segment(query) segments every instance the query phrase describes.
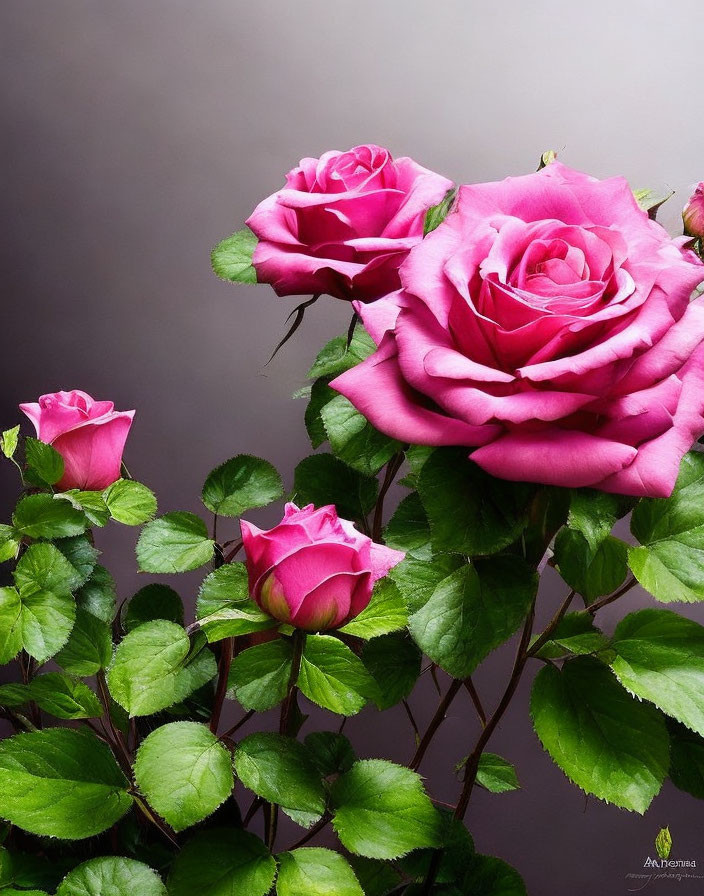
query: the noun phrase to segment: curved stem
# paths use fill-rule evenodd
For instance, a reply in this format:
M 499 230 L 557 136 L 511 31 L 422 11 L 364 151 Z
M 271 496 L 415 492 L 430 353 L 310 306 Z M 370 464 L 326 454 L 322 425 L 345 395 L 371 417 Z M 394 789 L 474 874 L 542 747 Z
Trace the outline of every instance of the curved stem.
M 632 576 L 622 587 L 615 592 L 599 599 L 586 608 L 589 613 L 593 615 L 600 609 L 621 597 L 637 584 L 637 580 Z
M 487 719 L 485 711 L 478 693 L 475 688 L 471 677 L 467 677 L 463 683 L 471 698 L 474 705 L 482 727 L 486 726 Z
M 403 463 L 405 455 L 401 452 L 397 452 L 389 461 L 386 468 L 385 476 L 380 489 L 375 508 L 371 537 L 373 541 L 380 542 L 382 534 L 384 502 L 387 493 L 393 482 L 395 477 Z
M 430 744 L 435 734 L 444 720 L 448 709 L 457 694 L 463 685 L 462 680 L 454 679 L 440 702 L 434 715 L 425 733 L 422 738 L 410 763 L 409 768 L 415 771 L 419 767 Z
M 526 652 L 529 657 L 535 656 L 549 639 L 563 618 L 576 595 L 574 588 L 569 593 L 560 606 L 542 633 L 536 639 Z
M 234 638 L 230 637 L 224 639 L 221 643 L 221 649 L 218 667 L 218 678 L 213 710 L 211 716 L 210 725 L 210 729 L 212 733 L 216 734 L 218 728 L 226 694 L 230 669 L 232 660 L 234 645 Z
M 528 647 L 531 637 L 535 611 L 535 602 L 534 602 L 525 622 L 509 681 L 496 709 L 481 732 L 476 744 L 465 765 L 465 776 L 463 789 L 454 814 L 455 818 L 460 820 L 464 818 L 475 781 L 481 755 L 498 724 L 509 705 L 516 690 L 528 658 Z

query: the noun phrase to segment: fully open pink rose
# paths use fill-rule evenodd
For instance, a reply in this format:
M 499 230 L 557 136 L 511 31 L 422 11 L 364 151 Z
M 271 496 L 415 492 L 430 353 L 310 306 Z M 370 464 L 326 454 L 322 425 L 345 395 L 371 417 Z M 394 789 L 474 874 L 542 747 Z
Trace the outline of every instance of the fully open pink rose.
M 639 209 L 625 179 L 600 181 L 555 162 L 538 173 L 499 182 L 461 187 L 457 204 L 444 223 L 413 250 L 401 269 L 402 291 L 358 310 L 379 347 L 375 354 L 331 383 L 379 429 L 408 443 L 479 446 L 470 457 L 486 471 L 501 478 L 576 487 L 585 486 L 632 495 L 666 496 L 672 491 L 681 458 L 704 429 L 704 303 L 690 300 L 693 290 L 704 278 L 704 265 Z
M 61 489 L 102 490 L 120 478 L 123 451 L 135 411 L 118 412 L 111 401 L 97 401 L 81 390 L 71 390 L 42 395 L 36 403 L 21 404 L 20 409 L 27 415 L 34 425 L 38 439 L 53 446 L 64 459 L 64 474 L 57 486 Z
M 343 299 L 372 300 L 399 287 L 398 269 L 410 249 L 422 239 L 425 214 L 428 208 L 440 202 L 452 184 L 449 180 L 422 167 L 409 158 L 393 159 L 387 150 L 374 145 L 362 145 L 345 152 L 329 151 L 319 159 L 306 158 L 286 176 L 286 186 L 259 204 L 247 222 L 259 240 L 252 259 L 259 281 L 271 284 L 279 295 L 326 294 Z
M 377 544 L 356 530 L 351 522 L 339 518 L 333 505 L 315 509 L 312 504 L 300 509 L 294 503 L 287 503 L 282 522 L 266 532 L 245 521 L 240 521 L 251 595 L 263 610 L 278 620 L 306 630 L 321 630 L 339 626 L 353 619 L 369 604 L 374 583 L 404 558 L 404 553 Z
M 697 238 L 704 238 L 704 182 L 700 182 L 689 200 L 683 211 L 683 218 L 685 233 L 689 236 Z

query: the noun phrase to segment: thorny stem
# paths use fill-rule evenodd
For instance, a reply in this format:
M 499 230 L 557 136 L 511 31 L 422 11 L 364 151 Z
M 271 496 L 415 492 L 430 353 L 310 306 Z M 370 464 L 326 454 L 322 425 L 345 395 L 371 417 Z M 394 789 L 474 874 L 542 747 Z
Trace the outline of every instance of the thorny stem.
M 572 589 L 557 610 L 545 629 L 536 639 L 527 652 L 528 656 L 535 656 L 538 652 L 550 638 L 569 608 L 576 594 L 576 590 Z
M 471 698 L 482 726 L 482 727 L 486 726 L 486 714 L 478 693 L 472 681 L 471 677 L 467 677 L 463 683 L 465 688 L 468 692 Z
M 116 727 L 110 714 L 110 698 L 104 671 L 99 669 L 96 676 L 98 691 L 104 710 L 105 717 L 111 737 L 110 740 L 118 760 L 123 771 L 130 781 L 132 778 L 132 761 L 121 733 Z
M 600 609 L 621 597 L 637 584 L 635 577 L 631 577 L 619 590 L 596 601 L 587 607 L 587 612 L 593 615 Z
M 462 687 L 462 680 L 454 679 L 440 702 L 436 711 L 425 733 L 421 739 L 414 755 L 409 765 L 410 770 L 417 770 L 435 734 L 445 718 L 448 709 L 457 694 Z
M 293 709 L 296 703 L 297 683 L 300 672 L 302 657 L 306 639 L 306 633 L 299 629 L 295 629 L 292 636 L 293 648 L 292 665 L 287 687 L 287 693 L 281 711 L 279 729 L 281 735 L 288 736 L 292 735 Z M 278 825 L 278 806 L 272 802 L 265 811 L 265 827 L 266 841 L 270 851 L 273 851 Z
M 250 710 L 235 724 L 219 736 L 222 739 L 230 737 L 255 715 L 256 710 Z
M 404 456 L 403 452 L 397 452 L 389 461 L 387 465 L 385 475 L 379 493 L 375 508 L 371 537 L 373 541 L 378 542 L 381 540 L 383 520 L 384 502 L 387 493 L 404 461 Z
M 221 644 L 220 656 L 218 666 L 218 677 L 214 704 L 210 722 L 210 729 L 213 734 L 216 734 L 218 728 L 226 694 L 230 669 L 232 660 L 234 645 L 234 637 L 224 638 Z

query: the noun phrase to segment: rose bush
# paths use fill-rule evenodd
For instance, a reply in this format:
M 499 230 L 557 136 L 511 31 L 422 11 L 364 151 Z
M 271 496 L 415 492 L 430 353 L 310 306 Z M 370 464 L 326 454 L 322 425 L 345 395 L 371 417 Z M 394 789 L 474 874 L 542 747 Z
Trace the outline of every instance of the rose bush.
M 20 408 L 34 425 L 38 439 L 50 445 L 63 457 L 65 472 L 56 487 L 64 490 L 74 488 L 100 491 L 119 479 L 124 448 L 135 411 L 115 412 L 113 402 L 93 399 L 89 394 L 80 390 L 70 390 L 42 395 L 37 402 L 20 404 Z
M 241 526 L 251 595 L 263 610 L 278 620 L 306 630 L 320 630 L 337 627 L 352 619 L 369 605 L 374 583 L 385 575 L 405 557 L 404 553 L 377 544 L 357 530 L 351 522 L 338 517 L 334 505 L 315 509 L 312 504 L 300 509 L 294 503 L 286 503 L 284 519 L 272 529 L 264 531 L 243 520 Z
M 305 158 L 286 177 L 286 187 L 261 202 L 246 222 L 259 239 L 253 257 L 258 281 L 272 284 L 278 295 L 327 294 L 342 299 L 372 300 L 398 287 L 398 268 L 412 247 L 423 239 L 424 217 L 428 208 L 440 202 L 453 184 L 448 179 L 424 168 L 409 158 L 393 159 L 388 150 L 374 145 L 360 145 L 346 152 L 329 151 L 318 159 Z
M 639 208 L 624 178 L 600 181 L 555 162 L 537 173 L 500 182 L 461 187 L 455 209 L 410 255 L 400 270 L 403 289 L 371 305 L 356 307 L 379 349 L 362 364 L 342 374 L 330 385 L 348 398 L 377 429 L 404 441 L 417 444 L 478 446 L 470 457 L 486 471 L 500 478 L 566 486 L 588 486 L 629 495 L 667 496 L 672 491 L 681 458 L 704 429 L 704 306 L 701 300 L 690 303 L 691 292 L 704 278 L 704 265 Z

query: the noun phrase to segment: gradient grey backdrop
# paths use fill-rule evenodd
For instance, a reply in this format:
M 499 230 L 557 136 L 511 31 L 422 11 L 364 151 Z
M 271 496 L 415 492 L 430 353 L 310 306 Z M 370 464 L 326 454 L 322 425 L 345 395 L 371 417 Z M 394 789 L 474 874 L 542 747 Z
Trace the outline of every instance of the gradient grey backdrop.
M 682 192 L 662 217 L 674 226 L 689 187 L 704 176 L 704 119 L 701 108 L 701 0 L 474 3 L 462 0 L 431 3 L 369 0 L 242 2 L 4 0 L 0 7 L 3 233 L 0 243 L 5 298 L 2 319 L 0 425 L 15 424 L 17 403 L 53 389 L 78 387 L 138 411 L 126 458 L 134 475 L 157 489 L 162 510 L 196 508 L 195 495 L 207 470 L 241 450 L 267 456 L 290 478 L 295 461 L 307 452 L 302 403 L 289 399 L 322 341 L 347 327 L 349 309 L 333 300 L 321 301 L 273 365 L 262 367 L 294 302 L 281 300 L 265 287 L 237 287 L 217 281 L 209 270 L 209 249 L 240 225 L 258 200 L 280 186 L 284 172 L 302 156 L 373 140 L 458 180 L 485 180 L 533 170 L 543 149 L 557 148 L 565 162 L 603 176 L 623 172 L 635 186 L 673 187 Z M 521 869 L 534 896 L 626 892 L 625 873 L 639 870 L 660 826 L 671 825 L 675 856 L 704 860 L 701 806 L 667 785 L 643 819 L 585 798 L 550 764 L 530 729 L 525 685 L 490 747 L 516 762 L 524 790 L 499 797 L 478 792 L 467 817 L 479 849 L 502 856 Z M 434 795 L 451 803 L 459 786 L 445 770 L 467 751 L 475 721 L 459 699 L 424 766 Z M 406 760 L 411 741 L 404 715 L 369 711 L 349 725 L 366 752 Z M 124 598 L 138 584 L 130 563 L 134 534 L 125 530 L 104 548 Z M 506 655 L 481 670 L 476 680 L 490 703 L 506 673 Z M 704 892 L 699 884 L 666 882 L 650 885 L 648 893 Z M 437 699 L 427 683 L 420 690 L 417 714 L 426 720 Z M 15 483 L 9 464 L 0 470 L 5 512 Z M 547 614 L 558 591 L 545 598 Z

